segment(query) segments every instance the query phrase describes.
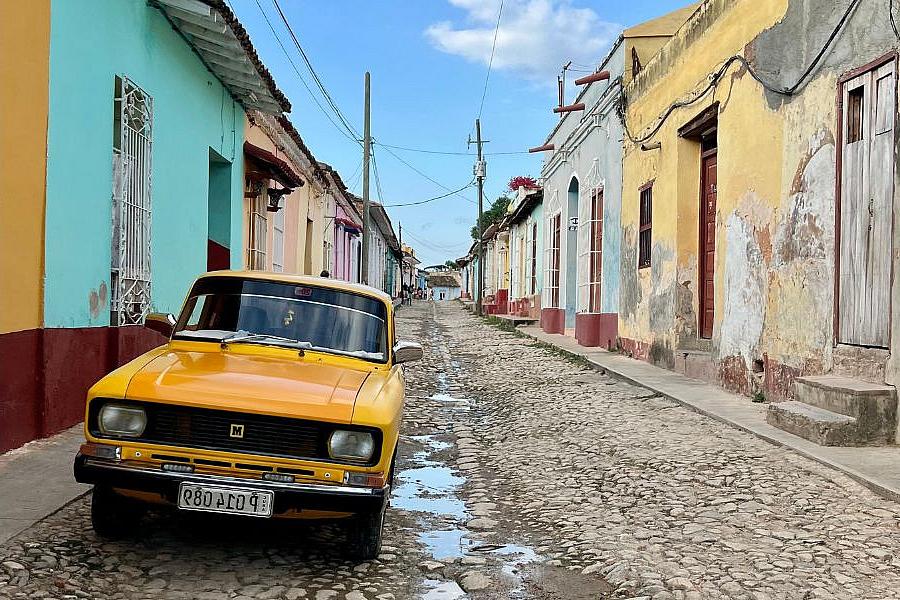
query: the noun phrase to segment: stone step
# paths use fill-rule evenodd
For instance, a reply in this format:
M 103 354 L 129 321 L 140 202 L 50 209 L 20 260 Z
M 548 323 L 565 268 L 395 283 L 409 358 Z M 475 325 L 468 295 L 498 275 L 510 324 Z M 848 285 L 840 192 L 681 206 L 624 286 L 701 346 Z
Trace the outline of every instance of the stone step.
M 857 419 L 797 401 L 786 401 L 778 403 L 769 404 L 766 419 L 769 424 L 823 446 L 845 446 L 868 445 L 856 443 L 857 437 Z
M 803 403 L 856 419 L 858 435 L 855 445 L 880 445 L 893 443 L 896 433 L 898 402 L 895 387 L 834 375 L 821 375 L 797 378 L 794 385 L 794 399 Z

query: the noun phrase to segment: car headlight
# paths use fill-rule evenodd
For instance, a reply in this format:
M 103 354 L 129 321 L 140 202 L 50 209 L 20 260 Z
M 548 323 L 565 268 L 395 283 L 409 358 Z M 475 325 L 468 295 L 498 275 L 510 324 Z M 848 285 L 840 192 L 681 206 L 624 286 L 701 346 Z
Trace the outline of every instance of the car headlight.
M 328 447 L 329 455 L 335 459 L 346 459 L 368 461 L 372 456 L 375 448 L 373 436 L 367 432 L 340 430 L 335 430 L 330 436 L 328 442 Z
M 143 433 L 147 423 L 146 413 L 142 408 L 112 404 L 106 404 L 99 410 L 98 423 L 100 431 L 104 434 L 125 437 L 137 437 Z

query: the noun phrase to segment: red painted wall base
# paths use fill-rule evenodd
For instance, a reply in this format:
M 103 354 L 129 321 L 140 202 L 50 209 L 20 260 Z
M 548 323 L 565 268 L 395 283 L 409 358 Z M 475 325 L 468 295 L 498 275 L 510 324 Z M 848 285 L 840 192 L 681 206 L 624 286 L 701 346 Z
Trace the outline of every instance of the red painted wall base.
M 127 327 L 99 327 L 42 329 L 0 334 L 0 453 L 15 448 L 29 441 L 54 434 L 82 420 L 86 393 L 89 387 L 108 372 L 137 356 L 165 342 L 162 336 L 142 326 Z
M 617 333 L 618 317 L 617 313 L 576 313 L 575 336 L 579 345 L 587 347 L 603 347 L 607 349 L 613 349 L 617 342 Z
M 542 308 L 540 316 L 540 322 L 541 328 L 545 333 L 558 334 L 565 334 L 565 310 L 560 308 Z

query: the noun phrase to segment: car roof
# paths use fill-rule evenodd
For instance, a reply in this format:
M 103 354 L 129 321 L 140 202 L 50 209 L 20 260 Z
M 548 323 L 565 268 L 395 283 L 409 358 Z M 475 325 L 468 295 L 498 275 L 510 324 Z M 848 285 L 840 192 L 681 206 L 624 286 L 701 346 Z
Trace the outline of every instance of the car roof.
M 382 290 L 366 285 L 348 282 L 342 280 L 313 276 L 288 274 L 265 271 L 231 270 L 219 270 L 205 273 L 198 278 L 215 277 L 229 277 L 241 279 L 271 281 L 291 284 L 315 286 L 344 291 L 352 292 L 376 298 L 391 306 L 392 298 Z

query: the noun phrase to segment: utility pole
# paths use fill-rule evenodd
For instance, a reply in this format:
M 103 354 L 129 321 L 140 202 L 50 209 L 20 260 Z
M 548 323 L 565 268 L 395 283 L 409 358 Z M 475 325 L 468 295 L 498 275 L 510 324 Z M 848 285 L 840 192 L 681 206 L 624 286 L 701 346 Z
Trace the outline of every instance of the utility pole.
M 365 71 L 364 118 L 363 163 L 362 183 L 363 187 L 363 212 L 362 243 L 360 273 L 361 283 L 368 284 L 370 216 L 369 183 L 369 168 L 371 143 L 370 126 L 370 73 Z
M 483 205 L 483 189 L 486 172 L 486 165 L 483 159 L 482 147 L 484 142 L 481 137 L 480 118 L 476 118 L 476 125 L 477 161 L 474 168 L 474 173 L 477 179 L 478 191 L 478 215 L 477 224 L 478 246 L 478 281 L 476 301 L 476 312 L 478 316 L 482 316 L 483 312 L 483 296 L 485 276 L 484 250 L 482 225 Z

